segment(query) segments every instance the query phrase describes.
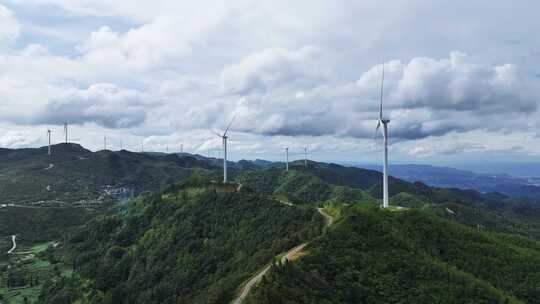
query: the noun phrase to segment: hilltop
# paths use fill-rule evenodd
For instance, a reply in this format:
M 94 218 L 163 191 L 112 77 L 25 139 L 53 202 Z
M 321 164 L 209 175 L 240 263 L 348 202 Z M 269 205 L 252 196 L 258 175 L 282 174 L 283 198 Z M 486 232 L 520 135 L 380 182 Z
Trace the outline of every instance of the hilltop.
M 158 191 L 186 176 L 193 172 L 192 168 L 211 169 L 215 167 L 190 155 L 180 156 L 172 154 L 168 155 L 152 155 L 144 153 L 135 153 L 127 151 L 113 151 L 105 150 L 92 152 L 77 144 L 59 144 L 52 146 L 52 156 L 48 156 L 46 147 L 34 149 L 17 149 L 13 150 L 3 149 L 0 155 L 0 194 L 4 202 L 23 204 L 29 204 L 40 201 L 57 201 L 65 203 L 72 203 L 84 200 L 94 200 L 105 194 L 113 193 L 126 196 L 130 196 L 133 191 L 135 195 L 144 191 Z
M 96 218 L 73 234 L 63 249 L 63 261 L 72 266 L 79 276 L 68 278 L 58 278 L 44 286 L 40 303 L 52 303 L 59 298 L 89 301 L 93 303 L 228 303 L 238 286 L 259 268 L 271 261 L 273 257 L 300 242 L 320 234 L 323 218 L 314 210 L 290 207 L 255 193 L 236 191 L 234 187 L 213 185 L 204 179 L 194 177 L 160 194 L 133 201 L 129 205 L 125 214 L 113 214 Z

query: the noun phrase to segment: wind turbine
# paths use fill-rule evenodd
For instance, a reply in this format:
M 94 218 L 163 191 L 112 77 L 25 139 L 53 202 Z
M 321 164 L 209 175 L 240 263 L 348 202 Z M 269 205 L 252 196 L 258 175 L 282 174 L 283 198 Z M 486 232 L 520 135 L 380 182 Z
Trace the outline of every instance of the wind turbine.
M 223 148 L 223 183 L 227 183 L 227 141 L 228 137 L 227 134 L 229 129 L 234 121 L 236 117 L 236 115 L 233 117 L 222 135 L 214 131 L 212 131 L 214 134 L 221 138 L 222 138 Z
M 304 166 L 307 167 L 307 146 L 305 146 L 304 149 Z
M 48 140 L 48 155 L 51 156 L 51 130 L 49 129 L 47 130 Z
M 287 147 L 285 148 L 286 156 L 286 170 L 288 173 L 289 169 L 289 147 Z
M 65 142 L 67 145 L 68 141 L 68 123 L 66 122 L 64 124 L 64 128 Z
M 383 118 L 383 101 L 384 79 L 384 62 L 382 68 L 382 78 L 380 90 L 380 106 L 379 119 L 377 124 L 376 131 L 380 130 L 381 123 L 383 127 L 384 156 L 383 169 L 383 208 L 387 208 L 389 206 L 388 187 L 388 124 L 391 120 Z

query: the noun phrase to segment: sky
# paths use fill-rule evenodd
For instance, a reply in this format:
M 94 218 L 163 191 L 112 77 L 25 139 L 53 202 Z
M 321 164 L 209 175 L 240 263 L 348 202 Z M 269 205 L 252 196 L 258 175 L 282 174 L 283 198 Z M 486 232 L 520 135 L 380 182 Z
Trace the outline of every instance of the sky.
M 480 161 L 536 161 L 540 156 L 540 42 L 539 1 L 435 0 L 382 1 L 284 1 L 76 0 L 0 0 L 0 147 L 13 148 L 46 146 L 46 129 L 52 129 L 53 143 L 63 141 L 63 123 L 69 123 L 69 139 L 93 150 L 103 149 L 104 136 L 108 136 L 108 148 L 153 151 L 180 151 L 220 157 L 221 140 L 211 130 L 221 132 L 236 117 L 229 131 L 229 154 L 231 159 L 283 159 L 285 147 L 290 147 L 291 158 L 302 158 L 306 146 L 310 160 L 373 163 L 381 161 L 382 139 L 376 132 L 382 63 L 385 67 L 384 116 L 389 119 L 390 162 L 457 163 Z

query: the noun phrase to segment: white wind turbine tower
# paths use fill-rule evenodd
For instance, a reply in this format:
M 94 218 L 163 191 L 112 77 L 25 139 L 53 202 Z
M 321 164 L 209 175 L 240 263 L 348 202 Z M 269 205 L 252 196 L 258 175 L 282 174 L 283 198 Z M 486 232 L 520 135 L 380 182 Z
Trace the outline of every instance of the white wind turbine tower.
M 48 140 L 48 155 L 51 156 L 51 130 L 49 129 L 47 130 Z
M 64 124 L 64 128 L 65 142 L 67 145 L 68 141 L 68 123 L 66 122 Z
M 305 146 L 304 149 L 304 166 L 307 167 L 307 146 Z
M 228 179 L 227 178 L 227 140 L 228 138 L 227 133 L 229 129 L 234 121 L 236 117 L 236 114 L 231 120 L 229 124 L 222 135 L 214 131 L 212 132 L 215 134 L 219 137 L 222 138 L 223 146 L 223 183 L 227 183 Z
M 286 171 L 289 171 L 289 147 L 287 147 L 285 148 L 286 154 Z
M 388 126 L 387 126 L 390 121 L 391 120 L 383 118 L 383 101 L 384 79 L 384 62 L 382 68 L 382 78 L 380 90 L 380 106 L 379 119 L 377 124 L 376 131 L 378 131 L 382 123 L 383 126 L 383 133 L 384 151 L 383 174 L 383 208 L 387 208 L 389 206 L 388 187 Z

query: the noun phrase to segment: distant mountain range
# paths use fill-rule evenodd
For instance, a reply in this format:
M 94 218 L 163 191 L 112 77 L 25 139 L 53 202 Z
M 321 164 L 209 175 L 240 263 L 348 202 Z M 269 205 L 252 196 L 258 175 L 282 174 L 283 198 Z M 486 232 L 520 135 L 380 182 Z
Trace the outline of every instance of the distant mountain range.
M 470 189 L 486 193 L 489 192 L 498 192 L 516 198 L 522 197 L 535 198 L 540 198 L 540 178 L 530 177 L 518 177 L 507 174 L 486 174 L 446 167 L 440 167 L 428 165 L 406 164 L 390 165 L 390 175 L 402 179 L 412 182 L 419 181 L 430 186 L 451 188 Z M 355 167 L 364 168 L 382 172 L 382 166 L 374 165 L 360 165 L 356 164 Z

